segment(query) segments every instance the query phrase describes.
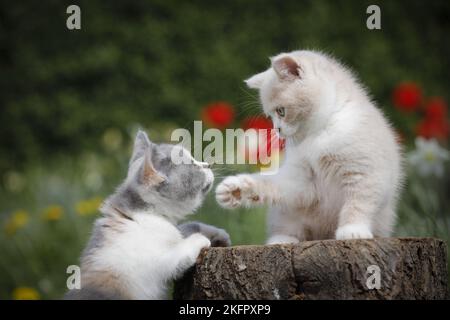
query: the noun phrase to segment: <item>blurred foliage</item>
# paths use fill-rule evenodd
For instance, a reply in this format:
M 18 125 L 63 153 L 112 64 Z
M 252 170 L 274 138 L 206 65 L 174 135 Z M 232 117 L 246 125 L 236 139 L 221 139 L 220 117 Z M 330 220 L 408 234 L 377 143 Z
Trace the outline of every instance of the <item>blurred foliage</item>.
M 11 168 L 41 159 L 45 160 L 56 153 L 75 153 L 96 148 L 95 142 L 107 128 L 116 127 L 123 130 L 136 121 L 151 128 L 165 121 L 181 126 L 190 125 L 199 115 L 199 108 L 212 100 L 226 100 L 241 108 L 248 97 L 243 91 L 243 79 L 268 67 L 268 57 L 280 52 L 303 48 L 316 48 L 331 53 L 355 69 L 374 96 L 384 106 L 389 99 L 392 86 L 402 80 L 412 80 L 426 85 L 428 95 L 447 95 L 450 48 L 448 40 L 450 3 L 444 0 L 427 1 L 377 1 L 382 9 L 382 31 L 371 31 L 366 28 L 366 8 L 372 1 L 288 1 L 235 0 L 225 1 L 75 1 L 82 9 L 82 28 L 79 32 L 66 29 L 66 7 L 74 1 L 51 0 L 43 1 L 9 1 L 0 2 L 0 120 L 0 168 Z M 403 129 L 407 127 L 396 114 L 389 114 Z
M 323 50 L 332 54 L 354 69 L 398 130 L 404 134 L 405 144 L 410 148 L 419 113 L 406 115 L 391 106 L 391 91 L 399 82 L 412 81 L 421 85 L 426 96 L 442 96 L 449 102 L 450 45 L 447 39 L 450 29 L 450 2 L 445 0 L 423 1 L 376 1 L 382 12 L 382 30 L 371 31 L 366 28 L 366 8 L 372 1 L 326 0 L 292 1 L 237 0 L 221 1 L 69 1 L 63 0 L 29 1 L 0 1 L 0 253 L 0 298 L 59 298 L 64 291 L 67 265 L 77 264 L 80 253 L 86 242 L 100 199 L 108 195 L 125 175 L 132 134 L 137 126 L 145 127 L 154 141 L 168 140 L 172 129 L 178 127 L 192 128 L 193 120 L 201 118 L 202 107 L 213 101 L 227 101 L 236 107 L 236 125 L 248 115 L 259 113 L 254 92 L 246 89 L 242 80 L 268 67 L 268 57 L 284 51 L 306 48 Z M 411 169 L 400 206 L 397 236 L 437 236 L 449 240 L 449 179 L 422 179 Z M 234 244 L 264 243 L 265 235 L 265 209 L 226 211 L 218 208 L 211 194 L 194 218 L 223 227 L 230 232 Z M 70 32 L 66 27 L 66 7 L 76 2 L 82 10 L 82 30 Z M 218 179 L 223 176 L 245 168 L 226 167 L 215 173 Z

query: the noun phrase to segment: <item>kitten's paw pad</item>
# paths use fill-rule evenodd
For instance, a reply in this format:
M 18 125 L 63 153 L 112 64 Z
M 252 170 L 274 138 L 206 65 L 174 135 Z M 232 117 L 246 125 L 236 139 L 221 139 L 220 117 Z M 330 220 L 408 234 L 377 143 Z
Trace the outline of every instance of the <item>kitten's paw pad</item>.
M 239 178 L 235 176 L 230 176 L 232 177 L 228 177 L 221 182 L 216 189 L 216 200 L 219 205 L 227 209 L 232 209 L 237 207 L 241 205 L 242 196 L 241 195 L 242 191 Z
M 368 226 L 361 224 L 349 224 L 341 227 L 337 229 L 336 234 L 336 240 L 357 239 L 369 239 L 373 238 L 373 235 L 371 231 Z
M 257 202 L 261 201 L 260 197 L 254 192 L 254 184 L 253 179 L 245 175 L 239 176 L 232 176 L 225 179 L 218 186 L 216 190 L 216 199 L 219 205 L 223 207 L 228 209 L 232 209 L 242 205 L 250 205 Z

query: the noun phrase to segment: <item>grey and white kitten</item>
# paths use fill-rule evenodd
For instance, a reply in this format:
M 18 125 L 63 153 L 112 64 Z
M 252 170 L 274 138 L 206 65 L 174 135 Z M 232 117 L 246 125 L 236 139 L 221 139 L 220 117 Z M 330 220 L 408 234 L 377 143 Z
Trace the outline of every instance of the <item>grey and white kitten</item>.
M 216 189 L 216 198 L 221 206 L 228 208 L 266 204 L 270 206 L 268 221 L 269 236 L 268 243 L 294 243 L 305 240 L 326 239 L 344 239 L 386 237 L 391 235 L 396 215 L 396 206 L 402 183 L 403 176 L 401 150 L 392 127 L 370 98 L 366 90 L 349 70 L 333 58 L 319 52 L 304 50 L 280 54 L 273 58 L 269 69 L 246 80 L 247 85 L 258 90 L 264 113 L 272 118 L 274 125 L 286 139 L 286 157 L 278 172 L 274 175 L 245 174 L 226 178 Z
M 174 224 L 195 210 L 201 203 L 213 184 L 214 176 L 207 163 L 196 162 L 188 151 L 179 146 L 164 144 L 159 145 L 152 143 L 144 132 L 140 131 L 136 136 L 133 153 L 129 165 L 127 177 L 114 194 L 107 198 L 100 209 L 102 216 L 95 223 L 91 238 L 81 258 L 81 289 L 71 289 L 64 298 L 71 299 L 162 299 L 166 297 L 168 283 L 181 275 L 194 264 L 202 248 L 208 248 L 211 243 L 210 238 L 218 244 L 230 245 L 228 234 L 224 230 L 198 223 L 188 223 L 180 226 L 181 232 Z M 191 164 L 174 164 L 170 156 L 176 147 L 176 151 L 191 159 Z

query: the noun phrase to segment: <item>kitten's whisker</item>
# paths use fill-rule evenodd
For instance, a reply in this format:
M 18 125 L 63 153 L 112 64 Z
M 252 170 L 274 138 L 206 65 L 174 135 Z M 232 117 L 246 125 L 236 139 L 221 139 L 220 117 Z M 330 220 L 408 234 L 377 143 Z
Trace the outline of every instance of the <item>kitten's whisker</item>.
M 253 109 L 252 109 L 248 106 L 246 107 L 243 108 L 245 109 L 240 110 L 237 115 L 238 116 L 243 116 L 241 115 L 247 116 L 251 114 L 252 116 L 254 112 L 255 113 Z
M 256 92 L 248 90 L 247 88 L 240 86 L 240 88 L 241 92 L 242 92 L 246 95 L 254 99 L 258 99 L 258 94 Z

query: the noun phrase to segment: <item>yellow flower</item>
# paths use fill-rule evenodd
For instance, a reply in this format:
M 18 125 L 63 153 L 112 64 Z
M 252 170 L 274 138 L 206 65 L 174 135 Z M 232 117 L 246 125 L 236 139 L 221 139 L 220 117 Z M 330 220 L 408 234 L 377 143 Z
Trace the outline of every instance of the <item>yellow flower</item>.
M 40 296 L 38 292 L 34 289 L 30 287 L 18 287 L 13 291 L 12 295 L 14 300 L 39 300 Z
M 42 215 L 42 219 L 45 220 L 50 221 L 54 221 L 58 220 L 62 217 L 63 213 L 63 208 L 60 206 L 56 205 L 52 205 L 45 209 Z
M 95 197 L 90 199 L 81 201 L 76 205 L 76 210 L 79 215 L 88 215 L 95 214 L 97 211 L 103 200 L 99 197 Z
M 24 210 L 18 210 L 14 212 L 13 212 L 9 218 L 6 222 L 4 226 L 5 232 L 9 235 L 16 233 L 16 231 L 22 228 L 28 223 L 29 219 L 29 214 Z

